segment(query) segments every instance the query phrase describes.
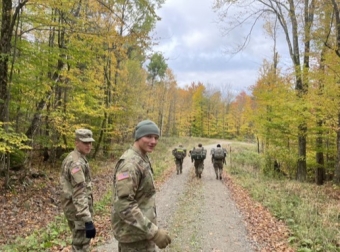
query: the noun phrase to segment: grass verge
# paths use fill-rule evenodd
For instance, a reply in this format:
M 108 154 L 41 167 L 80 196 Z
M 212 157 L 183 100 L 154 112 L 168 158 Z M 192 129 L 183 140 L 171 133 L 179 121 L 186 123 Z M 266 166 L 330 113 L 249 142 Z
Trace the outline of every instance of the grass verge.
M 245 145 L 233 144 L 233 150 L 229 159 L 228 171 L 232 178 L 249 192 L 252 198 L 259 202 L 264 206 L 268 208 L 272 215 L 286 223 L 290 231 L 289 242 L 299 252 L 319 251 L 336 252 L 340 252 L 340 204 L 338 196 L 340 192 L 339 188 L 335 188 L 330 185 L 318 186 L 314 184 L 302 183 L 292 180 L 282 179 L 263 176 L 261 172 L 261 157 L 256 152 L 255 146 Z

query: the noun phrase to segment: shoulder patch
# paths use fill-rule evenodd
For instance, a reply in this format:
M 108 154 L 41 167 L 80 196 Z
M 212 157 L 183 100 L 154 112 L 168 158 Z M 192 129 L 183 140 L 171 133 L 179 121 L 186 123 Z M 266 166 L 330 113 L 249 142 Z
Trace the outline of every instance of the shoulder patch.
M 74 167 L 71 171 L 72 174 L 74 174 L 80 171 L 81 169 L 81 167 L 77 166 L 78 167 Z
M 130 176 L 128 172 L 124 172 L 117 174 L 117 176 L 116 177 L 118 181 L 126 179 L 130 177 Z

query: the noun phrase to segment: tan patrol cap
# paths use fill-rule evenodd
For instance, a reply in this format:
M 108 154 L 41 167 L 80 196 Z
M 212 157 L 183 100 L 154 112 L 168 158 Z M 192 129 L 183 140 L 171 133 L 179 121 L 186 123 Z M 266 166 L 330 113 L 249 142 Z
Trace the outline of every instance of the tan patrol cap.
M 79 140 L 83 142 L 92 142 L 96 141 L 92 138 L 92 131 L 88 129 L 77 129 L 75 132 L 76 140 Z

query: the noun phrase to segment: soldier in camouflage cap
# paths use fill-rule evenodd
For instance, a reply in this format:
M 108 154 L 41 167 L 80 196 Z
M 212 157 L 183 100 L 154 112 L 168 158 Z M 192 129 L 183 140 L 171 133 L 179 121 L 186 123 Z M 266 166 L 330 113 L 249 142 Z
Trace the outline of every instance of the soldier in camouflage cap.
M 90 240 L 96 236 L 96 230 L 93 223 L 93 206 L 92 187 L 90 171 L 90 167 L 85 155 L 89 154 L 92 148 L 92 142 L 96 141 L 92 137 L 92 132 L 87 129 L 78 129 L 75 133 L 75 149 L 63 160 L 61 168 L 60 182 L 62 188 L 61 201 L 65 217 L 72 232 L 72 251 L 83 252 L 90 251 Z
M 158 126 L 153 122 L 149 120 L 145 120 L 138 123 L 135 132 L 135 143 L 120 157 L 114 170 L 113 183 L 113 201 L 111 221 L 115 238 L 118 240 L 118 246 L 119 252 L 130 252 L 134 251 L 143 252 L 156 252 L 156 245 L 161 249 L 167 246 L 171 243 L 171 239 L 165 230 L 158 228 L 155 200 L 155 195 L 156 191 L 153 178 L 153 170 L 147 153 L 152 152 L 157 144 L 160 133 Z

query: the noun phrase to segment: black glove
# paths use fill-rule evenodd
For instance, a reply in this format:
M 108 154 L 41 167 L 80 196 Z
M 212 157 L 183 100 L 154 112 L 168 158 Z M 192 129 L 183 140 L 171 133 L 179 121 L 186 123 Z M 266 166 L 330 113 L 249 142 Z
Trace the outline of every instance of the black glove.
M 93 222 L 86 222 L 85 225 L 86 234 L 86 238 L 94 238 L 96 234 L 96 230 L 94 225 Z

